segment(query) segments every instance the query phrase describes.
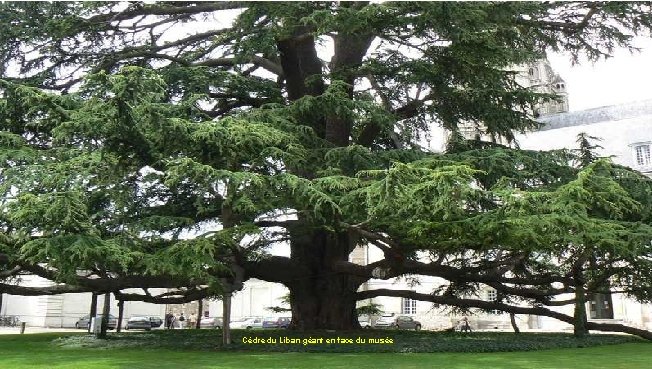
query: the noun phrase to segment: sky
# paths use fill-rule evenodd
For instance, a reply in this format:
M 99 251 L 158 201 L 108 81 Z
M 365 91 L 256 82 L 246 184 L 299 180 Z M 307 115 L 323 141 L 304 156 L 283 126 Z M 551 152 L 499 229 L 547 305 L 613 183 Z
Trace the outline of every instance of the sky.
M 634 45 L 642 49 L 642 50 L 633 54 L 624 49 L 615 50 L 612 58 L 592 63 L 585 59 L 580 61 L 580 65 L 572 66 L 569 55 L 549 53 L 548 58 L 554 70 L 565 80 L 569 98 L 569 111 L 578 111 L 597 107 L 643 100 L 652 99 L 652 36 L 635 38 Z

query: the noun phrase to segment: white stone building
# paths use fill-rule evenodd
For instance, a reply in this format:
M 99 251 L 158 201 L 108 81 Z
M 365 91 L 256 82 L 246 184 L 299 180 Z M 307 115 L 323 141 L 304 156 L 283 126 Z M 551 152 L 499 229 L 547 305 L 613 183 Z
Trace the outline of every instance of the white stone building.
M 550 101 L 540 101 L 533 109 L 530 113 L 536 118 L 552 114 L 568 112 L 569 108 L 566 86 L 566 82 L 552 68 L 549 61 L 544 58 L 532 63 L 520 66 L 515 66 L 512 70 L 516 73 L 516 82 L 521 86 L 538 93 L 553 95 L 557 95 L 557 99 Z M 507 144 L 501 137 L 492 137 L 486 133 L 485 127 L 481 124 L 470 122 L 459 124 L 460 133 L 467 139 L 478 139 L 484 141 L 489 141 Z
M 57 328 L 74 328 L 76 323 L 81 317 L 89 314 L 91 302 L 91 293 L 67 293 L 69 294 L 34 296 L 21 296 L 2 294 L 2 305 L 0 309 L 0 316 L 17 316 L 21 322 L 26 322 L 27 326 Z M 162 318 L 165 314 L 166 306 L 139 302 L 125 301 L 124 306 L 124 315 L 123 328 L 129 316 L 157 316 Z M 34 275 L 26 275 L 22 277 L 21 284 L 25 286 L 42 287 L 51 286 L 52 282 Z M 117 301 L 111 296 L 111 314 L 117 317 L 118 313 Z M 99 295 L 97 299 L 97 307 L 98 315 L 102 311 L 104 295 Z
M 566 148 L 571 149 L 577 148 L 576 140 L 579 133 L 584 133 L 602 139 L 598 144 L 604 148 L 598 150 L 599 155 L 607 157 L 612 156 L 615 163 L 630 167 L 648 175 L 652 174 L 651 146 L 652 142 L 652 99 L 633 103 L 602 107 L 580 111 L 542 116 L 538 119 L 543 125 L 539 130 L 525 134 L 517 135 L 516 139 L 522 149 L 545 150 Z

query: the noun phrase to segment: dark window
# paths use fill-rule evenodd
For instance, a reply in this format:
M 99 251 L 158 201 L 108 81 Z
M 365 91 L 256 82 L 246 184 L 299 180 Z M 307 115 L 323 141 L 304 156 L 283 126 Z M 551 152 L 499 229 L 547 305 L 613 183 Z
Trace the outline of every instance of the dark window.
M 638 145 L 634 147 L 636 164 L 640 166 L 646 166 L 652 164 L 651 156 L 650 151 L 650 145 L 648 144 L 644 144 L 642 145 Z
M 590 319 L 613 319 L 613 306 L 611 293 L 596 293 L 588 296 L 589 304 L 589 315 Z

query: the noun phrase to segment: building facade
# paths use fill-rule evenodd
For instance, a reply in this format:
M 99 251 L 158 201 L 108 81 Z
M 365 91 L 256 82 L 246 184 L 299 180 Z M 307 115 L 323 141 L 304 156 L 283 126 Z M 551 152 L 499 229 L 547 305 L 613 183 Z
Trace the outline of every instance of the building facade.
M 3 294 L 0 310 L 0 316 L 14 316 L 19 318 L 21 322 L 26 322 L 27 326 L 55 328 L 74 328 L 78 320 L 85 315 L 89 315 L 92 298 L 92 293 L 67 293 L 69 294 L 34 296 L 19 296 Z M 129 316 L 156 316 L 162 318 L 165 314 L 166 306 L 132 301 L 124 301 L 124 315 L 123 328 Z M 32 275 L 21 276 L 21 284 L 26 286 L 43 287 L 52 285 L 51 281 Z M 118 303 L 111 294 L 110 307 L 111 314 L 118 317 Z M 104 294 L 97 296 L 97 312 L 101 313 L 104 300 Z
M 516 82 L 521 86 L 538 93 L 558 96 L 555 100 L 542 100 L 535 105 L 530 113 L 536 118 L 549 115 L 568 112 L 569 108 L 566 83 L 561 76 L 554 71 L 548 60 L 544 58 L 531 63 L 513 68 L 516 73 Z M 500 137 L 493 137 L 487 134 L 483 124 L 468 122 L 459 125 L 460 134 L 465 138 L 469 140 L 480 140 L 508 144 Z

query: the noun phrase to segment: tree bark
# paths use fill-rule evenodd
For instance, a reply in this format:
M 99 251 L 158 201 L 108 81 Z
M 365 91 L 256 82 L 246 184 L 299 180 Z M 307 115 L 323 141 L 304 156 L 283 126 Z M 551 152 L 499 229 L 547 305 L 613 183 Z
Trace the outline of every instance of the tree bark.
M 348 233 L 344 232 L 335 233 L 320 229 L 312 229 L 308 226 L 300 227 L 290 229 L 291 237 L 291 257 L 293 261 L 308 268 L 307 275 L 301 278 L 297 278 L 286 283 L 291 293 L 292 319 L 292 328 L 302 330 L 325 329 L 344 330 L 359 329 L 359 324 L 356 313 L 356 291 L 365 279 L 336 271 L 334 268 L 338 261 L 347 261 L 353 246 Z
M 576 286 L 575 296 L 574 319 L 573 325 L 574 327 L 574 335 L 577 337 L 584 337 L 589 334 L 587 327 L 586 300 L 586 296 L 583 285 Z
M 201 320 L 203 316 L 203 311 L 202 313 L 203 307 L 203 299 L 199 299 L 198 301 L 198 305 L 197 318 L 195 329 L 200 329 L 201 327 Z
M 89 325 L 87 329 L 89 333 L 92 333 L 92 327 L 91 323 L 93 318 L 97 315 L 97 294 L 92 292 L 90 309 L 89 316 Z
M 104 297 L 102 315 L 101 329 L 98 338 L 104 339 L 107 338 L 108 322 L 109 318 L 108 316 L 110 312 L 110 293 L 105 293 Z
M 587 326 L 586 302 L 585 281 L 581 266 L 584 262 L 580 259 L 573 271 L 575 283 L 575 290 L 574 319 L 573 323 L 575 337 L 586 337 L 589 333 Z
M 124 313 L 124 300 L 119 300 L 118 303 L 119 310 L 118 313 L 118 319 L 116 328 L 116 332 L 119 333 L 121 332 L 122 324 Z
M 226 292 L 223 296 L 223 326 L 222 333 L 223 333 L 222 337 L 223 345 L 231 345 L 230 317 L 231 313 L 231 296 L 232 296 L 231 292 Z
M 331 70 L 331 76 L 333 80 L 339 80 L 345 83 L 347 95 L 352 99 L 354 90 L 353 86 L 356 78 L 356 69 L 361 63 L 374 37 L 370 34 L 363 34 L 355 33 L 351 34 L 341 33 L 334 37 L 334 54 L 330 64 Z M 342 147 L 349 145 L 353 122 L 351 118 L 346 118 L 333 114 L 326 117 L 325 126 L 325 139 L 336 146 Z
M 519 334 L 520 332 L 520 330 L 516 322 L 515 315 L 514 313 L 510 313 L 510 322 L 513 329 L 516 334 Z

